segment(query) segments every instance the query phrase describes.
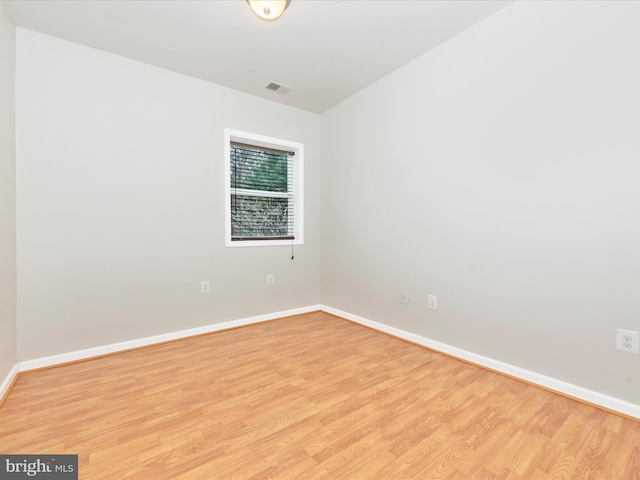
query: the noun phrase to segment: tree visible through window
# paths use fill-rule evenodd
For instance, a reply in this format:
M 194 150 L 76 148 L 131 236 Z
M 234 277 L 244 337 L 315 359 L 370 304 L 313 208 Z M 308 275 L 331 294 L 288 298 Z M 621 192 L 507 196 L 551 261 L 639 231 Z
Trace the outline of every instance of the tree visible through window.
M 231 213 L 232 239 L 236 240 L 261 238 L 268 239 L 293 239 L 293 222 L 289 215 L 294 213 L 292 206 L 293 193 L 289 186 L 289 154 L 263 150 L 258 147 L 251 147 L 231 142 Z
M 236 140 L 233 136 L 229 136 L 228 151 L 228 226 L 230 230 L 227 244 L 235 242 L 294 241 L 301 243 L 301 229 L 299 224 L 301 197 L 299 186 L 299 180 L 301 160 L 301 147 L 287 148 L 287 145 L 273 144 L 266 145 L 265 142 L 248 143 L 252 139 L 240 138 Z

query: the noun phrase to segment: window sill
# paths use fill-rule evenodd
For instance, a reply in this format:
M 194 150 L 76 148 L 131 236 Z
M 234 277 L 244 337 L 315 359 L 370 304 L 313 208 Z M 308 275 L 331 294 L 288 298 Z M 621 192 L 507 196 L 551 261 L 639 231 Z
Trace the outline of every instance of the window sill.
M 305 243 L 301 240 L 296 239 L 292 240 L 248 240 L 236 241 L 226 240 L 226 247 L 254 247 L 277 246 L 281 246 L 302 245 Z

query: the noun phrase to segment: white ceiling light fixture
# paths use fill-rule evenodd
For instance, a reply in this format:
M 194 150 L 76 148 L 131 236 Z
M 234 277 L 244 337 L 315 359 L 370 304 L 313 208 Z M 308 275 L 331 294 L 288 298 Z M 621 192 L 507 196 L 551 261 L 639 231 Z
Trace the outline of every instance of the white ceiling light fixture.
M 269 22 L 274 21 L 280 18 L 290 3 L 290 0 L 247 0 L 248 3 L 251 9 L 257 17 L 264 21 L 268 21 Z

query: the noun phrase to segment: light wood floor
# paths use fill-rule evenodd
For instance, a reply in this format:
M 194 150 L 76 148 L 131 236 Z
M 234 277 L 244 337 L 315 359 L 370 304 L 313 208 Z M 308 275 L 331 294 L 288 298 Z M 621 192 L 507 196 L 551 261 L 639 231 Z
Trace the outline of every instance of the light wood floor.
M 20 375 L 0 412 L 0 453 L 78 453 L 81 479 L 135 480 L 256 478 L 401 479 L 590 479 L 623 480 L 640 479 L 640 423 L 606 412 L 450 358 L 323 313 L 312 313 Z

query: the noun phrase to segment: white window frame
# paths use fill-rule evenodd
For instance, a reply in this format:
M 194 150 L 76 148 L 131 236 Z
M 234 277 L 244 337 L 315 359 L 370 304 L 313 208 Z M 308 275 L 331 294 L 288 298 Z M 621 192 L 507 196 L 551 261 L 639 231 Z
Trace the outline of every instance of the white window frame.
M 225 182 L 225 228 L 226 234 L 225 243 L 227 247 L 242 247 L 294 245 L 302 245 L 304 241 L 304 145 L 300 143 L 232 129 L 225 129 L 225 172 L 224 176 Z M 231 142 L 237 142 L 258 146 L 296 152 L 293 158 L 293 196 L 295 227 L 293 240 L 289 239 L 275 240 L 251 240 L 233 241 L 231 235 Z M 284 195 L 288 194 L 278 194 L 274 192 L 273 196 Z

